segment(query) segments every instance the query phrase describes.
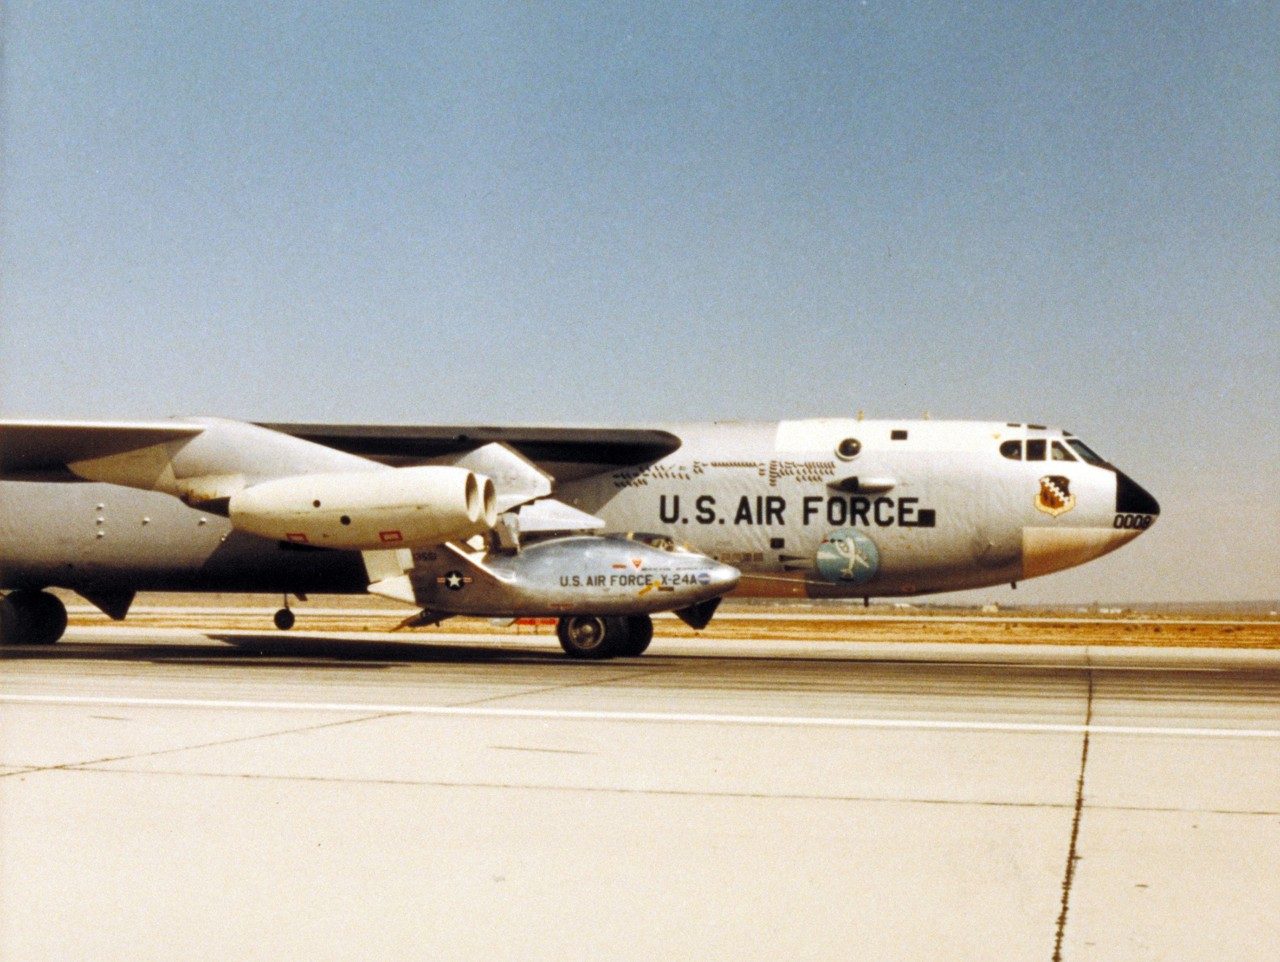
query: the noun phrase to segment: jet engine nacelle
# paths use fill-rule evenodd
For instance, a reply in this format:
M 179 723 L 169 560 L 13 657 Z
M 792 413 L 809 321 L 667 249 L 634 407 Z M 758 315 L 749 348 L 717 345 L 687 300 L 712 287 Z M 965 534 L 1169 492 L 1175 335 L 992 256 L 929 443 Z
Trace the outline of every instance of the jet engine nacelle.
M 365 551 L 382 549 L 423 547 L 466 538 L 490 530 L 496 522 L 496 499 L 492 480 L 459 467 L 421 466 L 362 472 L 321 473 L 288 477 L 252 485 L 230 496 L 227 513 L 234 528 L 267 538 L 322 547 Z

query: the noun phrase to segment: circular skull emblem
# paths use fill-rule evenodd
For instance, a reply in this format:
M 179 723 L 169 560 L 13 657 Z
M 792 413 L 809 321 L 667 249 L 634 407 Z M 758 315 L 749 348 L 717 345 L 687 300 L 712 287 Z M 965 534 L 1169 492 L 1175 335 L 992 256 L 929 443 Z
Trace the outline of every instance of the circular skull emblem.
M 878 571 L 880 561 L 877 546 L 866 534 L 851 528 L 840 528 L 829 532 L 824 538 L 817 551 L 816 558 L 818 572 L 825 580 L 847 585 L 862 585 L 871 580 Z

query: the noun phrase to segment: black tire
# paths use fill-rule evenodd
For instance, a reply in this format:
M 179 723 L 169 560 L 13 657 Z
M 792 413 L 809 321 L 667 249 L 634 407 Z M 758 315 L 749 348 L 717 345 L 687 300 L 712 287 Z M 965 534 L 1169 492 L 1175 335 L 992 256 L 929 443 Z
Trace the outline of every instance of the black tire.
M 589 616 L 562 616 L 557 627 L 557 634 L 562 648 L 571 658 L 598 660 L 614 657 L 627 636 L 624 619 Z
M 274 614 L 273 619 L 276 628 L 282 631 L 286 631 L 292 628 L 295 623 L 295 616 L 291 610 L 287 608 L 281 608 Z
M 12 626 L 4 626 L 5 640 L 21 644 L 46 645 L 56 643 L 64 634 L 67 624 L 66 608 L 60 599 L 47 591 L 20 590 L 11 593 L 5 600 L 5 604 L 13 613 Z
M 647 615 L 638 615 L 625 618 L 626 637 L 624 641 L 619 647 L 618 654 L 624 657 L 637 657 L 641 655 L 648 649 L 653 637 L 653 625 L 651 617 Z
M 38 622 L 42 636 L 39 644 L 53 644 L 60 640 L 64 634 L 68 623 L 68 617 L 65 605 L 57 596 L 47 592 L 39 592 L 37 596 L 38 606 Z

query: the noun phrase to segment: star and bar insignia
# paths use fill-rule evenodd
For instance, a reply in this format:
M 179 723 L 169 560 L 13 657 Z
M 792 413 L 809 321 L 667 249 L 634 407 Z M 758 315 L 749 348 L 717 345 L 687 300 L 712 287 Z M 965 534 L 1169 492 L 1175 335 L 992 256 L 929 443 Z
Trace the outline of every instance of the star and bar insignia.
M 457 591 L 472 583 L 473 579 L 469 576 L 465 575 L 460 571 L 452 570 L 443 575 L 436 578 L 437 585 L 442 585 L 452 591 Z

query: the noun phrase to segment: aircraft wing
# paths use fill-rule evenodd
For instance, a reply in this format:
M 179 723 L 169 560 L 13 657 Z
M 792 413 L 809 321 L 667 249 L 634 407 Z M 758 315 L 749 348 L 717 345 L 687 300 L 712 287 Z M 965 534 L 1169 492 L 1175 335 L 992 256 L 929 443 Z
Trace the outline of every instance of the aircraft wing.
M 546 426 L 501 427 L 495 426 L 379 426 L 290 423 L 261 423 L 262 427 L 386 464 L 400 466 L 459 456 L 492 443 L 506 444 L 558 480 L 567 481 L 630 465 L 650 463 L 672 453 L 682 445 L 679 437 L 661 429 Z
M 598 519 L 546 501 L 553 492 L 555 476 L 534 464 L 521 447 L 575 477 L 651 459 L 679 446 L 679 440 L 666 432 L 620 429 L 335 426 L 331 425 L 264 425 L 213 418 L 148 422 L 95 422 L 0 420 L 0 477 L 19 480 L 87 480 L 164 492 L 221 514 L 233 494 L 268 480 L 338 472 L 366 473 L 446 463 L 492 479 L 499 512 L 538 502 L 526 512 L 526 530 L 539 530 L 549 524 L 587 530 L 601 526 Z
M 0 476 L 31 473 L 64 472 L 67 464 L 124 454 L 154 445 L 193 437 L 204 430 L 203 426 L 170 421 L 148 422 L 91 422 L 0 420 Z
M 600 520 L 550 499 L 556 478 L 578 477 L 657 459 L 679 447 L 679 438 L 662 431 L 614 429 L 451 427 L 384 427 L 260 424 L 206 418 L 188 421 L 120 422 L 0 421 L 0 476 L 15 479 L 81 479 L 170 494 L 190 505 L 228 517 L 233 528 L 273 540 L 361 551 L 372 593 L 416 604 L 408 573 L 413 567 L 411 548 L 460 540 L 498 527 L 498 510 L 522 509 L 524 526 L 507 518 L 498 536 L 518 545 L 518 531 L 595 530 Z M 476 494 L 479 474 L 489 493 Z

